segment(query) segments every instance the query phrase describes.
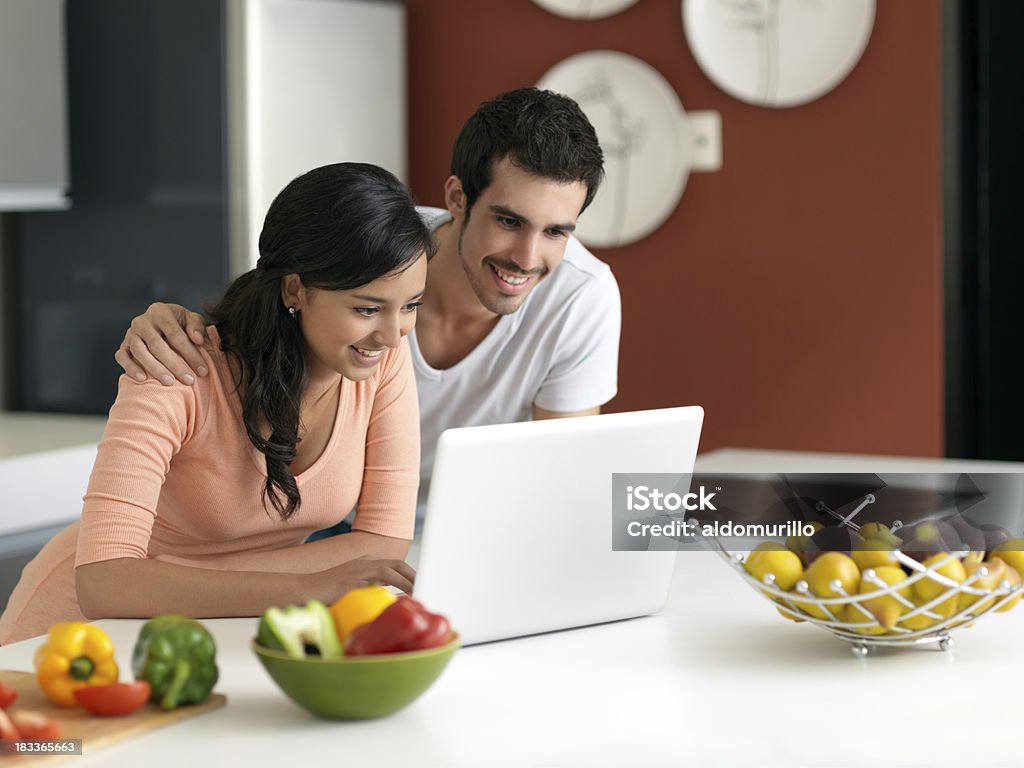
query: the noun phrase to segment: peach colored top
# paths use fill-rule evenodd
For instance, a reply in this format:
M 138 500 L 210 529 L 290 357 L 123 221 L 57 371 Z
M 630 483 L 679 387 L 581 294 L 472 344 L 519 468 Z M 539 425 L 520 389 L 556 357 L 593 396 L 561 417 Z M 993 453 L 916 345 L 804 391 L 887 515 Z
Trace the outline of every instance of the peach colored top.
M 340 521 L 359 503 L 353 529 L 404 539 L 412 539 L 419 472 L 418 408 L 414 376 L 406 340 L 396 349 L 385 352 L 373 377 L 357 383 L 343 378 L 336 420 L 324 454 L 296 478 L 302 504 L 289 521 L 282 521 L 274 509 L 265 510 L 261 494 L 266 475 L 264 456 L 250 443 L 242 422 L 242 409 L 216 329 L 211 327 L 204 355 L 211 373 L 191 387 L 179 384 L 167 387 L 151 380 L 139 384 L 123 374 L 97 454 L 80 520 L 55 536 L 25 568 L 0 621 L 0 644 L 45 633 L 55 621 L 84 620 L 76 599 L 74 566 L 119 558 L 151 558 L 206 568 L 240 569 L 218 561 L 226 556 L 244 552 L 260 556 L 258 570 L 274 571 L 275 550 L 301 544 L 311 533 Z

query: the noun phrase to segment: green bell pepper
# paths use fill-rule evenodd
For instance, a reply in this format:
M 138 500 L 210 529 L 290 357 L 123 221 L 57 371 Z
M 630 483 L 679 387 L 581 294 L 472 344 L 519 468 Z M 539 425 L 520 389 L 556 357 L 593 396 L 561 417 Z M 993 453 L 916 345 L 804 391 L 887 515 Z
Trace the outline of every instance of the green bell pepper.
M 311 600 L 304 606 L 291 605 L 285 608 L 272 607 L 266 610 L 260 620 L 257 632 L 257 642 L 267 648 L 283 652 L 294 658 L 304 658 L 308 656 L 318 656 L 324 659 L 338 659 L 342 657 L 343 651 L 331 613 L 325 604 L 317 600 Z
M 202 624 L 186 616 L 167 614 L 154 618 L 143 625 L 133 651 L 132 668 L 136 678 L 148 681 L 152 688 L 151 700 L 159 703 L 162 708 L 169 710 L 181 705 L 201 703 L 208 698 L 219 677 L 219 672 L 215 662 L 216 648 L 214 639 Z

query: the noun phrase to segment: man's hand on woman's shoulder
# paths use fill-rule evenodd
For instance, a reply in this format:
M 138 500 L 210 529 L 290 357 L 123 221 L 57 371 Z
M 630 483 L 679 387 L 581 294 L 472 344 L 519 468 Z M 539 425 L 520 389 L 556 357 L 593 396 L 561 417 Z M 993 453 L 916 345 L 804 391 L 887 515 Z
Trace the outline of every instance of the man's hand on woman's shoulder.
M 170 387 L 176 379 L 189 386 L 194 383 L 196 374 L 206 376 L 209 372 L 198 349 L 206 340 L 204 317 L 177 304 L 153 303 L 143 315 L 135 317 L 115 355 L 115 359 L 128 375 L 141 382 L 149 376 Z

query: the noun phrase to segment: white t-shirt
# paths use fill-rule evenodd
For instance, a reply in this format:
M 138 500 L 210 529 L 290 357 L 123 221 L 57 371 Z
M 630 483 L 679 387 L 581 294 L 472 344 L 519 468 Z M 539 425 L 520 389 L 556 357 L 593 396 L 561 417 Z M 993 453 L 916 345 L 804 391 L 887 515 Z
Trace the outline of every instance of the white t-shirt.
M 621 312 L 619 289 L 609 266 L 592 255 L 574 236 L 569 238 L 562 263 L 531 291 L 518 311 L 501 317 L 488 336 L 461 361 L 444 371 L 429 367 L 421 354 L 414 329 L 408 336 L 419 394 L 421 425 L 421 480 L 417 517 L 422 520 L 439 434 L 448 428 L 531 420 L 533 404 L 550 411 L 579 411 L 605 404 L 616 394 Z M 452 220 L 444 209 L 420 207 L 419 211 L 432 231 Z

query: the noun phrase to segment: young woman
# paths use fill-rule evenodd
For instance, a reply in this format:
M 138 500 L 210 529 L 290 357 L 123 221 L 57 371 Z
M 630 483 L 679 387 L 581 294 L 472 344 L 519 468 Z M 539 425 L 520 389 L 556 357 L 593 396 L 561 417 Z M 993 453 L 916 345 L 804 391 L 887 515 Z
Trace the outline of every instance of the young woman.
M 147 617 L 171 611 L 199 617 L 259 615 L 268 605 L 333 599 L 370 578 L 410 591 L 414 572 L 403 562 L 413 531 L 419 464 L 417 395 L 405 336 L 413 326 L 424 287 L 431 237 L 403 186 L 389 173 L 372 165 L 344 163 L 317 168 L 292 181 L 271 204 L 260 238 L 258 266 L 233 282 L 211 315 L 203 357 L 210 374 L 193 386 L 138 382 L 122 375 L 85 497 L 81 520 L 57 535 L 25 569 L 0 621 L 0 644 L 42 634 L 56 621 L 106 617 Z M 308 535 L 337 521 L 358 506 L 351 533 L 303 545 Z

